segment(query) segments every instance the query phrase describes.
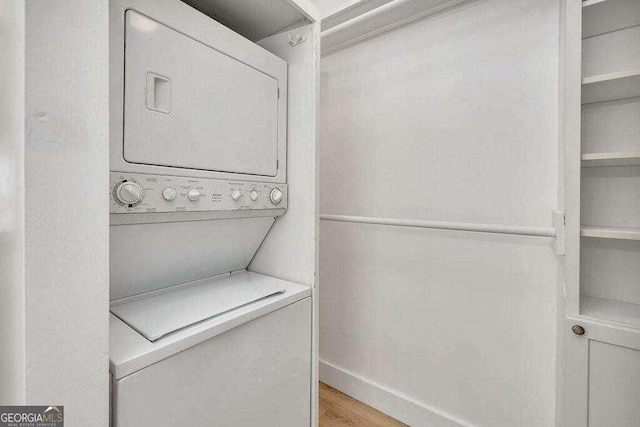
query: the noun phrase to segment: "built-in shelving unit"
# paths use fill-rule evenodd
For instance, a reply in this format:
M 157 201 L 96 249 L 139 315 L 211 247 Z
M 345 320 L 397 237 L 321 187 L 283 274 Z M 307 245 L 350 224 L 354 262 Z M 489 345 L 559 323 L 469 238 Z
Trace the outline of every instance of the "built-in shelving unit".
M 582 167 L 596 167 L 619 166 L 636 166 L 640 165 L 640 151 L 635 152 L 616 152 L 594 153 L 588 153 L 582 154 Z
M 583 168 L 621 167 L 613 170 L 584 169 L 581 178 L 581 219 L 586 222 L 594 222 L 598 225 L 582 225 L 580 231 L 583 242 L 581 246 L 580 314 L 593 318 L 622 323 L 640 328 L 640 277 L 634 278 L 635 267 L 640 261 L 640 228 L 630 228 L 624 224 L 637 226 L 640 213 L 631 208 L 640 196 L 640 175 L 635 168 L 640 166 L 640 135 L 637 124 L 640 105 L 640 0 L 589 0 L 582 2 L 582 142 L 581 164 Z
M 564 4 L 566 30 L 563 34 L 563 75 L 565 84 L 562 93 L 565 169 L 564 186 L 566 238 L 564 265 L 565 297 L 563 301 L 565 318 L 562 394 L 563 418 L 558 422 L 566 427 L 611 426 L 637 426 L 640 419 L 640 378 L 636 375 L 640 370 L 640 0 L 567 0 Z
M 581 226 L 581 236 L 586 237 L 609 239 L 626 240 L 635 240 L 640 241 L 640 229 L 636 228 L 625 228 L 602 226 Z

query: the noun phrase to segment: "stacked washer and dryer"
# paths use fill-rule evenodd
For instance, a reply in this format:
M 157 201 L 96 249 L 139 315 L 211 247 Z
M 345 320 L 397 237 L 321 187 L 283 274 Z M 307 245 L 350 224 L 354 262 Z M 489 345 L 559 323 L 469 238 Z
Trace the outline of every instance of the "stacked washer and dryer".
M 110 246 L 110 285 L 111 289 L 110 354 L 112 426 L 123 427 L 194 425 L 211 426 L 307 426 L 311 424 L 312 308 L 310 287 L 246 270 L 277 219 L 286 214 L 289 201 L 287 179 L 287 62 L 178 0 L 114 0 L 110 2 L 111 29 Z

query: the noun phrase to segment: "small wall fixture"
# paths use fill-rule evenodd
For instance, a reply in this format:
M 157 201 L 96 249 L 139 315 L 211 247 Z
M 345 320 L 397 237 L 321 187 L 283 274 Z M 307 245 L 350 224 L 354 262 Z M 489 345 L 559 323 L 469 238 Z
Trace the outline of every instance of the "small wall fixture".
M 304 33 L 297 34 L 292 36 L 288 36 L 290 47 L 294 47 L 303 43 L 307 40 L 308 36 L 308 33 L 304 32 Z

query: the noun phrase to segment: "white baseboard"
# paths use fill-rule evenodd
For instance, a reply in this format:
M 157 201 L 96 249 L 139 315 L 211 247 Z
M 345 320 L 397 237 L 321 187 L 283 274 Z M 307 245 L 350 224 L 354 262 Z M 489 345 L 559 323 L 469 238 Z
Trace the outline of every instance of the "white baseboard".
M 325 361 L 319 360 L 319 375 L 320 381 L 412 427 L 472 427 L 473 424 L 439 410 L 367 379 L 354 373 L 345 370 Z

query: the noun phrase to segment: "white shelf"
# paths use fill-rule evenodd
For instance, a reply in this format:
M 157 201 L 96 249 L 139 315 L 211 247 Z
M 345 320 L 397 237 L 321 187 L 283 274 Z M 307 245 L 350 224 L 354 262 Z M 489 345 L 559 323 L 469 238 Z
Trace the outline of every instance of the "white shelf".
M 583 2 L 583 16 L 582 37 L 587 38 L 631 27 L 636 25 L 640 25 L 640 3 L 636 0 L 590 0 Z
M 635 166 L 640 165 L 640 151 L 636 152 L 616 152 L 594 153 L 587 153 L 582 155 L 582 167 L 595 167 L 618 166 Z
M 609 239 L 626 240 L 633 240 L 640 241 L 640 229 L 636 228 L 623 228 L 615 227 L 593 226 L 581 226 L 581 236 L 586 237 Z
M 581 315 L 599 319 L 613 321 L 632 325 L 636 327 L 640 326 L 640 305 L 636 304 L 581 295 L 580 310 Z
M 640 97 L 640 69 L 628 70 L 586 77 L 582 82 L 582 104 L 586 104 L 639 97 Z
M 313 21 L 320 22 L 320 17 L 317 8 L 308 0 L 271 0 L 267 1 L 259 0 L 182 0 L 187 4 L 249 39 L 256 42 L 274 34 L 281 32 L 284 28 L 293 28 Z

